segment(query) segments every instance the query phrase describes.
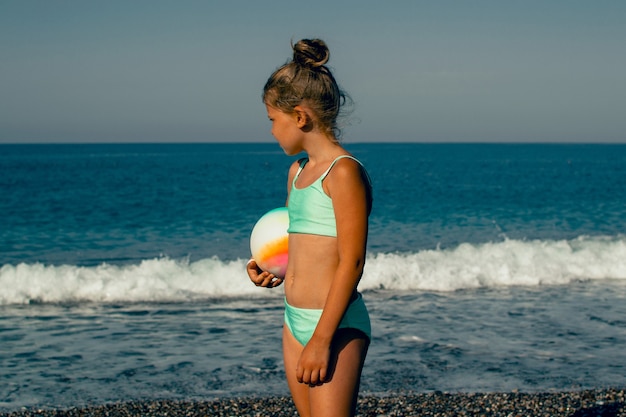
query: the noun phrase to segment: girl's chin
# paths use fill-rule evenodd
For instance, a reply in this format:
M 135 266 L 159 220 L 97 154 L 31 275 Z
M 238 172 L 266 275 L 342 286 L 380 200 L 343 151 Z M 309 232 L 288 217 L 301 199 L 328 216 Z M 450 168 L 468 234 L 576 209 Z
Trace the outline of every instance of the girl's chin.
M 300 151 L 298 150 L 290 149 L 283 147 L 281 147 L 281 148 L 286 155 L 289 156 L 294 156 L 300 153 Z

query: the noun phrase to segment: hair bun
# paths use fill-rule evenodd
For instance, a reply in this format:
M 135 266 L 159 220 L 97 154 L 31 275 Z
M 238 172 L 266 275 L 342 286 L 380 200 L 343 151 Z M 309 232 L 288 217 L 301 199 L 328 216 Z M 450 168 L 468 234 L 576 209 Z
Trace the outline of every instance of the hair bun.
M 292 46 L 294 52 L 293 55 L 293 61 L 300 65 L 313 68 L 321 67 L 328 62 L 330 55 L 329 50 L 325 42 L 319 39 L 302 39 Z

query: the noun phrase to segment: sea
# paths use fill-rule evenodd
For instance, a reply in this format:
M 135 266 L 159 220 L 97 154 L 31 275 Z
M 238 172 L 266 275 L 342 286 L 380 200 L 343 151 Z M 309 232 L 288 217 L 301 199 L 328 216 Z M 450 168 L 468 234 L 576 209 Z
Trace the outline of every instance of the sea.
M 284 289 L 255 288 L 245 273 L 251 228 L 263 213 L 285 204 L 288 168 L 299 156 L 286 156 L 275 143 L 209 143 L 201 144 L 0 144 L 0 411 L 37 407 L 59 408 L 141 400 L 209 400 L 228 397 L 260 397 L 288 395 L 280 352 Z M 374 189 L 366 268 L 359 286 L 370 312 L 374 334 L 363 372 L 361 393 L 369 396 L 432 392 L 549 392 L 626 386 L 626 144 L 482 144 L 352 143 L 345 146 L 367 167 Z

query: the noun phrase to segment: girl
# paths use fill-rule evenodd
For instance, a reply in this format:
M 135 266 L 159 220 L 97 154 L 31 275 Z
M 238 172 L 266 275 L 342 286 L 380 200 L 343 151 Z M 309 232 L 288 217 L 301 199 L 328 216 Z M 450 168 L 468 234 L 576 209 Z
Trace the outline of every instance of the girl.
M 273 288 L 285 282 L 285 325 L 283 331 L 283 354 L 288 385 L 300 416 L 354 416 L 361 373 L 370 340 L 370 323 L 367 310 L 357 289 L 364 267 L 369 216 L 372 200 L 370 183 L 363 167 L 338 142 L 337 116 L 346 97 L 325 65 L 329 58 L 329 51 L 324 41 L 304 39 L 293 45 L 293 60 L 274 72 L 264 87 L 263 98 L 272 127 L 272 133 L 287 156 L 305 152 L 308 156 L 292 164 L 288 174 L 289 260 L 284 279 L 262 271 L 252 258 L 247 265 L 247 272 L 256 286 Z

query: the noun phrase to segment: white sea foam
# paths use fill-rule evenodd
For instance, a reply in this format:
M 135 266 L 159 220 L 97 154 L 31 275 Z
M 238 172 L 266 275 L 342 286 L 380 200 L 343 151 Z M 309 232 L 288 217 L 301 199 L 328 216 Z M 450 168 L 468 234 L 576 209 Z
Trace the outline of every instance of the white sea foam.
M 201 298 L 246 295 L 254 293 L 256 288 L 250 282 L 245 274 L 244 266 L 245 262 L 240 260 L 224 262 L 216 258 L 205 259 L 191 263 L 184 260 L 175 260 L 167 258 L 143 260 L 140 264 L 121 266 L 105 264 L 93 267 L 83 267 L 68 265 L 57 266 L 38 264 L 4 265 L 0 270 L 0 305 L 7 304 L 40 302 L 45 303 L 72 302 L 98 302 L 185 301 Z
M 508 240 L 502 242 L 474 245 L 465 243 L 455 248 L 446 250 L 431 250 L 402 254 L 378 254 L 369 259 L 361 289 L 380 288 L 402 290 L 454 291 L 461 289 L 488 287 L 558 285 L 584 280 L 626 279 L 626 238 L 621 237 L 582 237 L 572 240 L 548 241 L 530 241 Z
M 489 287 L 560 285 L 582 280 L 626 279 L 626 236 L 613 237 L 581 237 L 571 240 L 549 241 L 530 241 L 508 240 L 496 243 L 466 244 L 446 250 L 426 250 L 413 253 L 382 253 L 369 255 L 360 290 L 376 289 L 434 291 L 453 291 L 461 289 Z M 250 283 L 245 272 L 245 260 L 223 261 L 215 257 L 193 262 L 163 258 L 144 260 L 136 265 L 116 265 L 104 264 L 93 267 L 33 264 L 4 265 L 0 270 L 0 305 L 36 303 L 98 302 L 106 303 L 154 301 L 175 302 L 211 298 L 249 296 L 276 296 L 276 291 L 261 291 Z

